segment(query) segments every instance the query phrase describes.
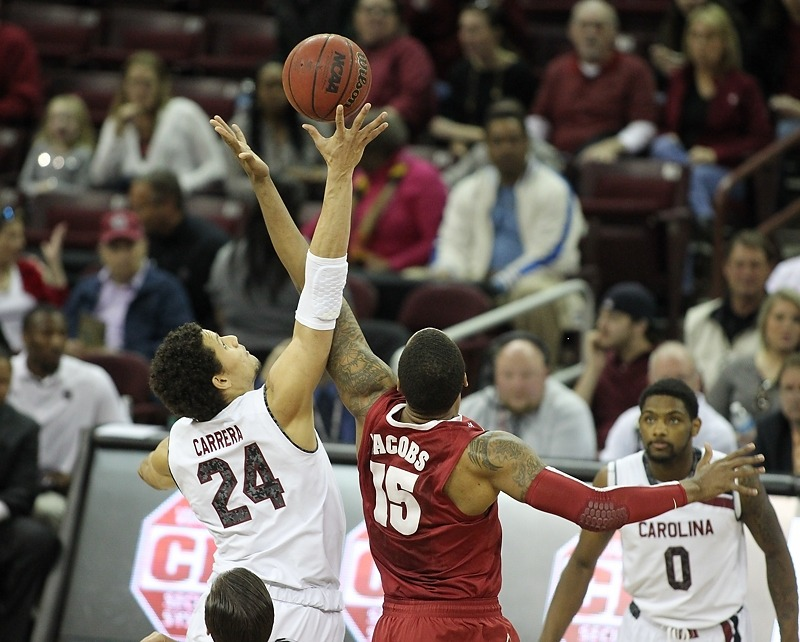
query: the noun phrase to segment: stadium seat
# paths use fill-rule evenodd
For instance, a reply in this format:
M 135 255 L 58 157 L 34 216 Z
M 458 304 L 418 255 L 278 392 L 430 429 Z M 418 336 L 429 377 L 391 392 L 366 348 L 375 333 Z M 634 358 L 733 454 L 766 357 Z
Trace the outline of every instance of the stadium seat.
M 149 8 L 119 7 L 112 6 L 105 10 L 105 30 L 106 36 L 102 44 L 91 49 L 87 55 L 93 64 L 109 68 L 119 68 L 122 62 L 133 52 L 139 50 L 150 50 L 159 54 L 173 69 L 183 69 L 191 66 L 191 61 L 204 50 L 206 42 L 206 19 L 201 15 Z
M 402 302 L 398 315 L 397 321 L 412 333 L 427 327 L 443 329 L 491 310 L 494 306 L 492 299 L 479 287 L 470 283 L 448 282 L 428 282 L 420 285 L 410 292 Z M 482 333 L 458 342 L 464 357 L 468 381 L 478 382 L 484 352 L 492 337 L 487 333 Z M 474 390 L 467 388 L 465 394 Z
M 371 319 L 377 311 L 379 295 L 378 289 L 365 277 L 353 271 L 349 271 L 347 278 L 347 288 L 352 299 L 353 312 L 358 320 Z
M 14 185 L 17 181 L 18 174 L 22 167 L 30 142 L 30 133 L 26 128 L 8 127 L 0 127 L 0 184 Z
M 274 17 L 261 14 L 245 13 L 232 13 L 228 11 L 211 11 L 206 14 L 208 25 L 208 50 L 196 57 L 192 64 L 199 72 L 207 74 L 225 74 L 239 76 L 253 76 L 258 66 L 275 54 L 278 49 L 278 24 Z
M 581 167 L 578 182 L 578 193 L 590 230 L 582 243 L 582 263 L 594 267 L 598 276 L 596 294 L 600 295 L 614 283 L 629 280 L 639 281 L 655 293 L 666 309 L 667 331 L 671 337 L 678 337 L 683 302 L 682 283 L 687 249 L 691 234 L 693 217 L 687 205 L 688 172 L 680 165 L 655 159 L 637 158 L 606 164 L 591 163 Z
M 172 95 L 177 96 L 182 96 L 197 102 L 206 112 L 209 116 L 220 115 L 229 122 L 233 114 L 236 100 L 240 90 L 240 83 L 235 79 L 203 76 L 175 76 L 172 82 Z
M 99 127 L 108 114 L 111 103 L 121 83 L 122 77 L 120 72 L 107 70 L 71 69 L 50 70 L 45 74 L 46 91 L 48 98 L 59 94 L 74 93 L 82 97 L 87 104 L 91 119 L 95 127 Z
M 147 359 L 136 353 L 122 351 L 117 353 L 88 353 L 82 356 L 83 360 L 98 365 L 108 372 L 117 387 L 120 395 L 129 399 L 132 418 L 135 423 L 165 425 L 168 413 L 164 406 L 153 397 L 149 386 L 150 364 Z
M 98 43 L 102 25 L 100 9 L 76 6 L 61 3 L 29 2 L 18 0 L 9 4 L 6 11 L 6 19 L 25 28 L 35 42 L 42 61 L 48 66 L 73 66 L 81 63 L 90 49 Z

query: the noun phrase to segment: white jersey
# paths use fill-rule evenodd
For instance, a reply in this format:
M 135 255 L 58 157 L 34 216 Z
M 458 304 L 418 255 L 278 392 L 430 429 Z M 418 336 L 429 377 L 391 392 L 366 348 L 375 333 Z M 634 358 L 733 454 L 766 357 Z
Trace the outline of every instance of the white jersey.
M 306 452 L 291 442 L 272 417 L 266 405 L 263 386 L 236 399 L 210 421 L 198 422 L 185 418 L 178 420 L 170 430 L 169 466 L 176 483 L 197 517 L 210 531 L 217 547 L 212 577 L 233 567 L 242 566 L 252 571 L 265 581 L 274 599 L 311 606 L 324 611 L 341 611 L 343 604 L 338 581 L 345 530 L 345 520 L 343 504 L 330 462 L 320 440 L 316 452 Z
M 646 618 L 664 627 L 701 629 L 717 625 L 734 615 L 744 604 L 747 582 L 746 544 L 740 517 L 741 511 L 739 493 L 726 493 L 706 502 L 694 502 L 651 519 L 621 527 L 624 587 Z M 638 452 L 608 464 L 608 485 L 645 486 L 657 483 L 645 469 L 643 452 Z M 714 460 L 725 456 L 715 451 Z

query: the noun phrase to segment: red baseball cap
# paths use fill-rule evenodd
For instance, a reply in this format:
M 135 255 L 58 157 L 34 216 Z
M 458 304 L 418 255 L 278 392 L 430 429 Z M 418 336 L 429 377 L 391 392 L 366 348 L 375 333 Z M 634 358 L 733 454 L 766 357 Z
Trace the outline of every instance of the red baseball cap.
M 118 210 L 108 212 L 104 214 L 101 222 L 101 229 L 99 239 L 100 243 L 106 244 L 116 240 L 127 240 L 133 242 L 143 239 L 145 235 L 144 230 L 138 216 L 135 212 L 128 210 Z

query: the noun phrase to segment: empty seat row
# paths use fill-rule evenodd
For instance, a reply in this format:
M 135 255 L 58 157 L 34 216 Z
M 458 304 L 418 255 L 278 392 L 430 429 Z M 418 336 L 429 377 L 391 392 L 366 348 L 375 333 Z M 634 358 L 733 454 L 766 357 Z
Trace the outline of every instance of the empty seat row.
M 244 75 L 250 73 L 261 62 L 276 53 L 278 46 L 278 27 L 274 17 L 258 13 L 233 13 L 222 10 L 199 14 L 129 6 L 112 6 L 105 9 L 52 3 L 42 3 L 17 0 L 4 9 L 4 19 L 23 27 L 31 34 L 45 63 L 54 66 L 87 66 L 101 68 L 117 68 L 132 51 L 143 49 L 155 50 L 175 69 L 196 71 L 207 75 L 220 74 Z

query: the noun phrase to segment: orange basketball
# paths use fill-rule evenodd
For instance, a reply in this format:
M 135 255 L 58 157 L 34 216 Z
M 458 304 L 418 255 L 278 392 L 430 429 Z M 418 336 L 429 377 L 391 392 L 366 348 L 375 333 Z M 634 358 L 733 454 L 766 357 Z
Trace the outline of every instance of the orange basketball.
M 297 111 L 311 119 L 322 121 L 334 121 L 337 106 L 343 103 L 345 116 L 357 111 L 365 102 L 371 85 L 371 75 L 368 60 L 361 48 L 350 39 L 336 34 L 317 34 L 302 41 L 290 52 L 283 67 L 282 84 L 288 100 Z

